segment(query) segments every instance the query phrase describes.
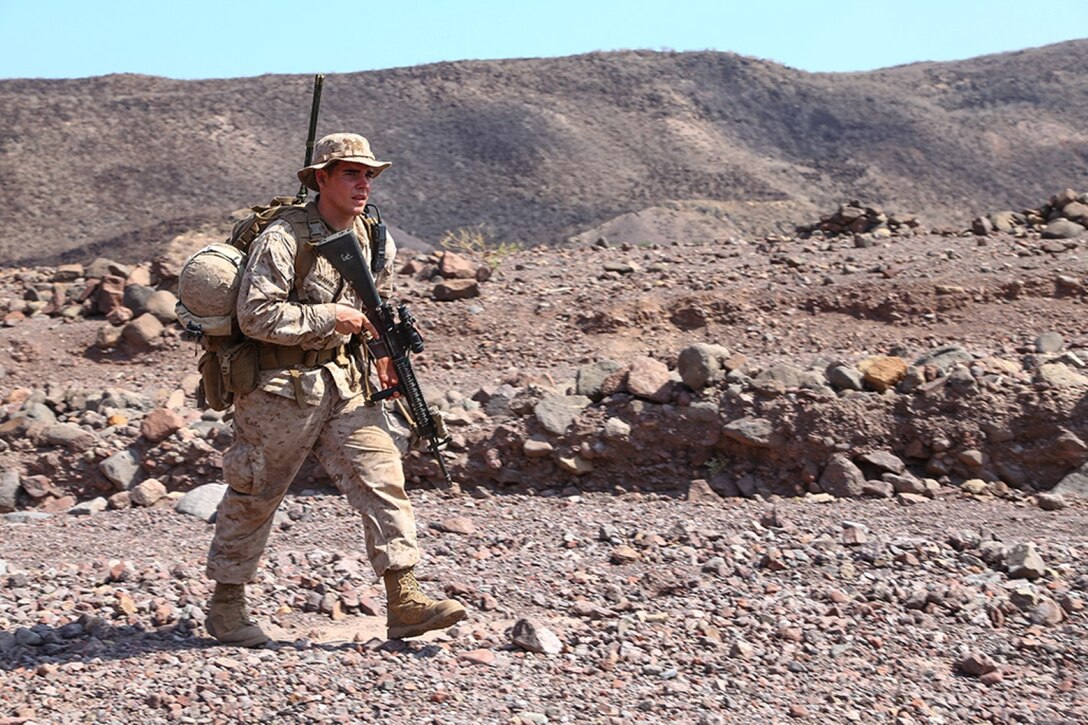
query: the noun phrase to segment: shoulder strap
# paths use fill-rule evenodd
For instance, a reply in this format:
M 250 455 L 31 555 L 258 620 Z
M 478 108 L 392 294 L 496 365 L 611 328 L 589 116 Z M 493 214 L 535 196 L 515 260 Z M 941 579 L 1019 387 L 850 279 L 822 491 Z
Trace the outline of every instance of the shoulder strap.
M 254 240 L 268 225 L 286 211 L 292 208 L 292 197 L 274 197 L 268 205 L 251 207 L 251 214 L 241 219 L 233 226 L 232 231 L 227 243 L 246 253 Z
M 386 227 L 382 221 L 380 212 L 377 206 L 373 204 L 366 204 L 363 219 L 371 249 L 371 271 L 375 277 L 382 272 L 386 264 Z
M 290 225 L 297 241 L 295 257 L 295 273 L 293 290 L 299 295 L 305 278 L 313 268 L 316 255 L 312 245 L 325 236 L 326 228 L 317 211 L 315 203 L 311 202 L 303 206 L 283 206 L 275 218 L 284 221 Z M 384 269 L 386 263 L 385 244 L 386 240 L 385 227 L 380 219 L 366 215 L 362 217 L 371 249 L 371 271 L 376 275 Z
M 325 233 L 325 229 L 313 203 L 305 206 L 295 206 L 284 208 L 276 218 L 290 224 L 297 243 L 295 257 L 295 272 L 293 288 L 297 296 L 300 291 L 305 278 L 312 269 L 315 259 L 315 254 L 312 244 L 322 238 Z
M 369 216 L 364 216 L 363 220 L 370 248 L 370 265 L 372 274 L 377 274 L 384 265 L 385 258 L 384 251 L 384 244 L 379 250 L 378 239 L 376 228 L 378 222 Z

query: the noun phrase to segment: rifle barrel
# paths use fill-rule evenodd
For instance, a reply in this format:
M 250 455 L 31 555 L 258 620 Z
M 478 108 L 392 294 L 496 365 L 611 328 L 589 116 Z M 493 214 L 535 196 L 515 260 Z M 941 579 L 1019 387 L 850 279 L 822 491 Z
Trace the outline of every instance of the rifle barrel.
M 319 113 L 324 78 L 324 74 L 318 73 L 314 78 L 310 117 L 303 168 L 311 165 L 316 134 L 316 130 Z M 297 202 L 302 203 L 306 198 L 309 189 L 303 183 L 297 195 Z

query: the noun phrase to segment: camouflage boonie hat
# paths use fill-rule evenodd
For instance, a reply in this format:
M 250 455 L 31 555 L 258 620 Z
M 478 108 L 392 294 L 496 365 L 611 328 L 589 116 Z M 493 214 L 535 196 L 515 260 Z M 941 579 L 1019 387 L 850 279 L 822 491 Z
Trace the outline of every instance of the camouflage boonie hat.
M 298 180 L 311 190 L 319 191 L 314 172 L 337 160 L 366 165 L 374 170 L 375 177 L 392 163 L 376 160 L 367 139 L 360 135 L 349 133 L 334 133 L 323 137 L 315 145 L 314 150 L 313 163 L 297 172 Z

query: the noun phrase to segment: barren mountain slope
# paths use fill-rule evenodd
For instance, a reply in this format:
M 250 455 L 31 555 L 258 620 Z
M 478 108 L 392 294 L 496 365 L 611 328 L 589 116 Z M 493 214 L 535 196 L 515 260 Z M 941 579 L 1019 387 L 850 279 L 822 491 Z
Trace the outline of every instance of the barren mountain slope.
M 333 76 L 326 81 L 319 133 L 350 127 L 371 134 L 378 154 L 396 162 L 376 193 L 390 221 L 432 244 L 445 230 L 482 226 L 493 239 L 551 244 L 624 215 L 668 203 L 681 203 L 680 221 L 657 230 L 657 236 L 678 240 L 693 223 L 708 237 L 781 230 L 812 219 L 814 212 L 849 197 L 923 215 L 926 222 L 965 225 L 974 214 L 997 208 L 1018 208 L 1066 186 L 1083 187 L 1088 140 L 1082 130 L 1088 120 L 1088 40 L 952 63 L 914 65 L 858 74 L 809 74 L 760 60 L 723 53 L 616 52 L 555 59 L 451 63 Z M 0 188 L 8 230 L 0 251 L 9 262 L 88 260 L 97 253 L 135 262 L 176 233 L 221 219 L 231 210 L 297 189 L 293 174 L 302 159 L 312 79 L 304 75 L 186 82 L 128 75 L 63 81 L 15 80 L 0 82 Z

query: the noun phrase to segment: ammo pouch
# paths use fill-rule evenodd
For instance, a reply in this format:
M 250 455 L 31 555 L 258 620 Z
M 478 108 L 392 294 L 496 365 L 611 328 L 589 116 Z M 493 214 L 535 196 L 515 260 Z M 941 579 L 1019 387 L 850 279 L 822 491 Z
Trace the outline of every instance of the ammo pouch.
M 233 401 L 233 394 L 227 392 L 224 387 L 221 369 L 217 352 L 208 350 L 204 352 L 198 361 L 198 369 L 201 375 L 201 379 L 197 392 L 197 403 L 199 407 L 220 411 L 225 410 L 230 407 Z
M 254 342 L 247 340 L 237 342 L 225 343 L 205 352 L 199 360 L 198 367 L 201 374 L 201 382 L 198 391 L 198 403 L 214 410 L 224 410 L 231 406 L 235 395 L 245 395 L 257 387 L 259 374 L 258 361 L 258 347 Z
M 257 388 L 259 375 L 258 356 L 258 345 L 249 339 L 233 344 L 222 346 L 218 353 L 224 388 L 228 392 L 235 395 L 245 395 Z

